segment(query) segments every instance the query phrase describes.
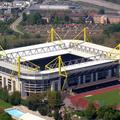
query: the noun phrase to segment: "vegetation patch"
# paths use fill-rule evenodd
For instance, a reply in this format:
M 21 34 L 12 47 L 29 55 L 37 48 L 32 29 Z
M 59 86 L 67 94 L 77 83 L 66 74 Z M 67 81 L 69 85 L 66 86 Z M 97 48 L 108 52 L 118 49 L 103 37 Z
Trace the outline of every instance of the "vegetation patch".
M 0 107 L 3 108 L 8 108 L 12 106 L 11 104 L 4 101 L 0 99 Z
M 120 0 L 106 0 L 106 1 L 115 3 L 120 4 Z

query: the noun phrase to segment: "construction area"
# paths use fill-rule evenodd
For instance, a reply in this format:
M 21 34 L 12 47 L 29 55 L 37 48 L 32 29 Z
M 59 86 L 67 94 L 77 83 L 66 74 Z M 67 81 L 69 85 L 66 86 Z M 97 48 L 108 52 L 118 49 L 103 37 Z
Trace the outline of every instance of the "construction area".
M 111 48 L 95 44 L 90 42 L 88 35 L 87 28 L 83 28 L 81 32 L 72 39 L 62 39 L 55 30 L 54 28 L 51 28 L 50 32 L 50 40 L 46 43 L 39 44 L 30 46 L 16 48 L 12 49 L 4 50 L 1 45 L 0 58 L 0 85 L 2 88 L 7 87 L 9 92 L 11 93 L 14 91 L 20 91 L 22 97 L 26 97 L 33 93 L 38 93 L 49 90 L 62 91 L 66 90 L 69 91 L 76 92 L 80 89 L 84 89 L 95 85 L 106 84 L 119 83 L 119 71 L 120 49 L 120 45 L 116 46 L 115 48 Z M 84 40 L 81 40 L 81 36 L 83 36 Z

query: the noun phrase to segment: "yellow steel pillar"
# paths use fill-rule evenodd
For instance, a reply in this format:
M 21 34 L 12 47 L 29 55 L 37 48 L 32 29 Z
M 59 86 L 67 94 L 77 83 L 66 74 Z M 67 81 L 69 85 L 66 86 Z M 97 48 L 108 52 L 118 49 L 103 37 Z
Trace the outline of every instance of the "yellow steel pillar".
M 120 60 L 120 44 L 118 44 L 117 48 L 119 51 L 119 62 Z
M 54 33 L 54 28 L 52 27 L 50 31 L 51 42 L 54 42 L 54 38 L 55 34 L 54 35 L 55 31 Z
M 87 42 L 87 28 L 86 27 L 83 29 L 84 33 L 84 42 Z
M 58 56 L 58 63 L 59 75 L 61 75 L 61 56 Z
M 20 56 L 18 56 L 17 60 L 18 72 L 18 80 L 20 77 Z

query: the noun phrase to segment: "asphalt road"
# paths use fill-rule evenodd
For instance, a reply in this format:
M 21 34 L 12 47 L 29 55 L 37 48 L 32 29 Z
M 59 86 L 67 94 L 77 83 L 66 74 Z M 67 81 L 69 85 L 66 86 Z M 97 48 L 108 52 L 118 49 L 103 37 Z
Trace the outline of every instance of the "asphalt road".
M 120 5 L 109 2 L 107 2 L 103 0 L 71 0 L 74 1 L 79 1 L 91 4 L 103 7 L 114 10 L 120 11 Z

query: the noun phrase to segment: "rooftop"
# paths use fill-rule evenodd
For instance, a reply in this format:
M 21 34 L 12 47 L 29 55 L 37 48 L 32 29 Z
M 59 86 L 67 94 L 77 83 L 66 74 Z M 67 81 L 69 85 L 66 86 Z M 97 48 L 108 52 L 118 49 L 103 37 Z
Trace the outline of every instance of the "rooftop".
M 38 117 L 38 116 L 28 113 L 25 114 L 18 119 L 21 120 L 46 120 L 46 119 Z

